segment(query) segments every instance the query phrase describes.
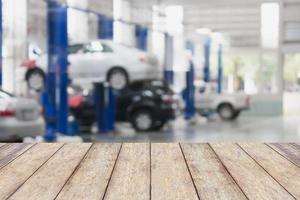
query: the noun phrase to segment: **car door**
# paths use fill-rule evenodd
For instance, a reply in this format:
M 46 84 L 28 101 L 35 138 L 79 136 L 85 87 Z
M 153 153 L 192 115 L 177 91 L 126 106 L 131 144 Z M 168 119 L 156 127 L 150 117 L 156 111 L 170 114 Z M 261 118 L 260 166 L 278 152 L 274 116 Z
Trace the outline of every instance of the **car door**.
M 111 55 L 109 55 L 113 52 L 106 52 L 100 41 L 96 41 L 83 45 L 82 49 L 75 54 L 73 54 L 69 55 L 70 65 L 71 63 L 70 69 L 70 73 L 73 79 L 84 79 L 89 82 L 101 81 L 105 80 L 108 69 L 109 71 L 110 65 Z
M 211 106 L 214 100 L 215 96 L 215 95 L 209 92 L 206 87 L 201 87 L 196 90 L 196 106 L 198 109 L 206 111 L 211 109 Z

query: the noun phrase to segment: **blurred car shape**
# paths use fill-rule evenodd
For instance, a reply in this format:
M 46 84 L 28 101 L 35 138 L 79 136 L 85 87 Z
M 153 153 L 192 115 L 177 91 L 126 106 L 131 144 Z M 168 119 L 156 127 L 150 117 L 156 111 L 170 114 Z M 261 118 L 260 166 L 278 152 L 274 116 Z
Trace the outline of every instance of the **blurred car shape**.
M 226 120 L 224 121 L 229 121 L 237 119 L 240 115 L 241 112 L 250 109 L 251 100 L 250 96 L 243 94 L 225 94 L 227 93 L 218 94 L 214 91 L 212 91 L 210 87 L 207 85 L 201 85 L 200 87 L 196 87 L 196 93 L 195 98 L 196 98 L 195 102 L 197 111 L 201 114 L 200 115 L 206 116 L 208 114 L 212 112 L 217 112 L 221 119 Z
M 0 141 L 11 141 L 20 140 L 25 137 L 30 137 L 41 136 L 44 134 L 45 124 L 43 117 L 42 118 L 41 108 L 38 103 L 34 100 L 25 98 L 20 98 L 13 95 L 0 89 Z
M 135 81 L 131 83 L 117 95 L 116 104 L 116 121 L 121 122 L 130 122 L 136 131 L 140 131 L 144 132 L 162 129 L 167 122 L 174 119 L 178 108 L 178 99 L 168 85 L 164 81 L 154 80 L 144 80 L 142 81 Z M 70 96 L 69 101 L 69 105 L 71 113 L 75 118 L 81 128 L 86 127 L 83 129 L 89 130 L 96 120 L 95 106 L 93 104 L 91 100 L 91 94 L 85 96 L 77 93 L 78 94 Z
M 159 63 L 157 57 L 134 48 L 127 47 L 123 45 L 117 44 L 109 40 L 96 40 L 91 42 L 72 44 L 68 47 L 68 54 L 69 67 L 68 72 L 70 80 L 75 84 L 81 85 L 83 87 L 90 87 L 93 82 L 108 81 L 113 88 L 119 90 L 124 88 L 131 81 L 148 78 L 158 78 L 160 74 Z M 48 56 L 47 54 L 43 54 L 36 60 L 29 60 L 22 63 L 22 66 L 27 68 L 25 79 L 27 82 L 30 89 L 33 89 L 38 91 L 43 89 L 45 82 L 45 78 L 47 70 Z

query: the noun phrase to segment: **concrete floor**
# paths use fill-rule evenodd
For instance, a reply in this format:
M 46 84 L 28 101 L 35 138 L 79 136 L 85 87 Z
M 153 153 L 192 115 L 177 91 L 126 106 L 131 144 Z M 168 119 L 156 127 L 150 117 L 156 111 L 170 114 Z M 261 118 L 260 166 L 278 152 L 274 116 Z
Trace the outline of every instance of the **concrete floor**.
M 95 136 L 94 140 L 101 142 L 196 142 L 264 142 L 300 142 L 300 116 L 295 116 L 291 117 L 243 117 L 234 122 L 226 122 L 222 121 L 215 116 L 208 120 L 201 118 L 194 120 L 194 122 L 187 122 L 182 119 L 177 120 L 160 132 L 146 133 L 135 133 L 128 124 L 121 124 L 117 125 L 118 132 L 114 134 L 102 135 Z

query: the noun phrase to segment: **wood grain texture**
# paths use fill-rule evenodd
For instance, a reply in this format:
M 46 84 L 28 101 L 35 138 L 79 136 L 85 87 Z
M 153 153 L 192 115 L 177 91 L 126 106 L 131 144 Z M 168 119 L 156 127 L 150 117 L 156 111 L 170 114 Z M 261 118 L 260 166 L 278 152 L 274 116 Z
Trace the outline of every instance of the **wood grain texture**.
M 92 144 L 66 144 L 47 162 L 27 181 L 24 184 L 24 185 L 11 196 L 10 199 L 15 200 L 22 200 L 24 199 L 37 200 L 44 199 L 42 200 L 54 199 L 57 195 L 66 182 L 89 149 Z
M 89 152 L 76 171 L 57 197 L 58 200 L 98 200 L 103 198 L 105 191 L 107 185 L 110 177 L 120 149 L 121 144 L 94 144 Z
M 17 189 L 42 165 L 63 145 L 61 144 L 37 144 L 12 162 L 10 163 L 0 170 L 0 199 L 5 199 L 13 193 Z
M 299 167 L 300 167 L 300 148 L 298 148 L 294 145 L 296 144 L 281 144 L 278 143 L 274 144 L 268 144 L 268 146 L 269 146 L 276 151 Z
M 287 159 L 299 167 L 300 167 L 300 148 L 298 148 L 294 145 L 296 144 L 268 144 L 268 146 L 269 146 L 280 154 L 284 156 Z
M 291 199 L 295 199 L 281 186 L 262 168 L 236 144 L 211 144 L 212 147 L 217 154 L 230 172 L 233 177 L 242 189 L 249 199 L 258 200 L 262 199 L 269 200 L 269 199 L 276 200 L 280 200 L 284 199 L 286 200 Z
M 33 146 L 33 144 L 8 144 L 4 146 L 3 146 L 0 152 L 0 169 L 2 168 L 13 160 L 20 155 Z
M 113 200 L 146 200 L 150 199 L 150 144 L 123 144 L 122 148 L 109 184 L 104 199 Z
M 275 151 L 269 147 L 263 144 L 252 144 L 240 144 L 241 147 L 254 159 L 274 178 L 289 192 L 297 199 L 300 199 L 300 168 L 295 165 L 280 155 Z
M 179 145 L 180 144 L 152 144 L 151 149 L 151 184 L 152 188 L 151 195 L 152 199 L 159 200 L 189 200 L 198 199 L 198 197 L 187 167 Z
M 230 200 L 247 199 L 240 189 L 226 170 L 213 151 L 208 144 L 181 144 L 187 162 L 200 197 L 200 199 L 211 200 L 221 200 L 225 199 Z

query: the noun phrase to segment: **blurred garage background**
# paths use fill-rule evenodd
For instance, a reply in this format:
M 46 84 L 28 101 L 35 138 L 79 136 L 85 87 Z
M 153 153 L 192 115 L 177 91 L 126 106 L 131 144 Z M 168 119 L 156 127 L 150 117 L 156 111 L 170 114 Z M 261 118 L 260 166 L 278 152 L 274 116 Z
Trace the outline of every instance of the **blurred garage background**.
M 179 141 L 183 142 L 242 141 L 283 142 L 300 141 L 300 0 L 280 0 L 274 1 L 254 0 L 250 1 L 242 0 L 102 0 L 2 0 L 1 17 L 2 88 L 0 92 L 0 141 L 133 141 L 159 141 L 164 142 Z

